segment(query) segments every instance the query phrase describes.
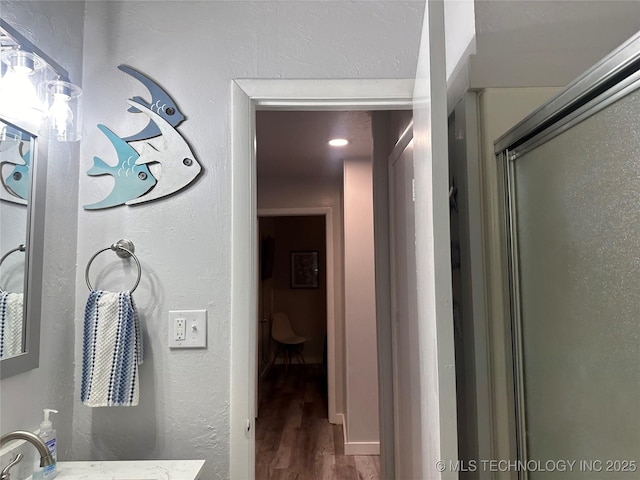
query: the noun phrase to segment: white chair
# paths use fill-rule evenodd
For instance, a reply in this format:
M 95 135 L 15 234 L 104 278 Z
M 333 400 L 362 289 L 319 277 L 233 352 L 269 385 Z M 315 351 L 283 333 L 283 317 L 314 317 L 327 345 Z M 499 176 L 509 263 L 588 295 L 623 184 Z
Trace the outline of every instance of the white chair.
M 272 362 L 275 363 L 276 359 L 281 353 L 285 353 L 285 358 L 286 370 L 291 362 L 292 356 L 298 357 L 302 364 L 305 364 L 304 358 L 302 354 L 302 350 L 307 338 L 299 335 L 294 332 L 291 326 L 288 315 L 282 312 L 273 314 L 271 333 L 272 337 L 277 343 L 277 350 Z

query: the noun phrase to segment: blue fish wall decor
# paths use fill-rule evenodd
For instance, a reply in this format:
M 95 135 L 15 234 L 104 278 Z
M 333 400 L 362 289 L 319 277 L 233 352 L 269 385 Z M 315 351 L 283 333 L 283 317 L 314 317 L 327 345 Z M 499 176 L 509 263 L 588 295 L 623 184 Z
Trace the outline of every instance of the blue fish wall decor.
M 131 100 L 146 107 L 156 113 L 172 126 L 177 127 L 185 118 L 167 92 L 151 79 L 130 67 L 125 65 L 121 65 L 117 68 L 138 80 L 150 91 L 152 99 L 151 102 L 147 102 L 139 96 L 135 96 Z M 161 133 L 157 125 L 150 119 L 147 125 L 142 131 L 122 139 L 129 142 L 144 140 L 159 136 Z M 133 105 L 127 110 L 132 113 L 140 113 L 140 110 Z
M 118 165 L 112 166 L 95 156 L 92 167 L 87 171 L 87 175 L 92 176 L 111 175 L 114 180 L 113 188 L 107 197 L 98 202 L 85 205 L 85 210 L 97 210 L 123 205 L 134 205 L 160 199 L 183 189 L 193 183 L 203 169 L 188 143 L 176 128 L 185 118 L 167 92 L 145 75 L 126 65 L 121 65 L 117 68 L 138 80 L 148 89 L 152 97 L 151 103 L 138 96 L 126 100 L 129 106 L 127 112 L 146 116 L 148 123 L 143 130 L 131 136 L 121 137 L 102 124 L 98 124 L 98 128 L 107 136 L 116 151 L 118 158 Z M 151 172 L 149 164 L 158 165 Z
M 109 138 L 117 153 L 118 163 L 114 166 L 110 166 L 98 157 L 94 157 L 94 166 L 86 172 L 90 176 L 111 175 L 114 179 L 114 187 L 107 197 L 99 202 L 83 206 L 87 210 L 92 210 L 108 208 L 121 205 L 144 194 L 156 185 L 157 180 L 151 173 L 146 165 L 135 165 L 140 155 L 129 144 L 109 130 L 106 126 L 98 124 L 98 128 Z

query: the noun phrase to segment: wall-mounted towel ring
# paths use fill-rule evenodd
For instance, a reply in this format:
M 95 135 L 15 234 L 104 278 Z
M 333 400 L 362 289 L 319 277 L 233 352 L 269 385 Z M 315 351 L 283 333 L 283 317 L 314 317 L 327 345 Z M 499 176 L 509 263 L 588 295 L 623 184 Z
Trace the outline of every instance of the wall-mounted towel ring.
M 134 243 L 126 239 L 121 239 L 110 246 L 100 250 L 93 255 L 86 266 L 85 277 L 86 283 L 90 291 L 94 290 L 89 279 L 89 273 L 90 267 L 94 259 L 100 254 L 108 250 L 113 250 L 120 258 L 133 258 L 138 268 L 138 274 L 136 282 L 130 292 L 133 293 L 139 284 L 141 277 L 141 266 L 139 261 L 134 253 L 135 249 Z
M 20 244 L 19 246 L 9 251 L 0 258 L 0 265 L 2 264 L 7 257 L 13 253 L 18 251 L 25 252 L 26 248 L 25 244 Z
M 25 252 L 26 248 L 25 244 L 20 244 L 19 246 L 9 251 L 0 258 L 0 266 L 1 266 L 5 259 L 13 253 L 16 252 L 20 251 L 21 252 Z M 4 290 L 0 284 L 0 292 L 3 292 Z

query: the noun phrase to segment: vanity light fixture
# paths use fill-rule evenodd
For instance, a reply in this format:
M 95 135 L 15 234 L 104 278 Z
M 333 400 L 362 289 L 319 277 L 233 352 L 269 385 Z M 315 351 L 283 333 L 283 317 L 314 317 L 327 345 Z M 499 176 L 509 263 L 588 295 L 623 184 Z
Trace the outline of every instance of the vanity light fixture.
M 81 137 L 81 114 L 80 101 L 82 90 L 68 80 L 68 72 L 3 20 L 0 19 L 0 114 L 9 119 L 13 118 L 27 121 L 38 126 L 41 135 L 59 141 L 78 141 Z
M 1 60 L 5 67 L 5 72 L 0 81 L 0 105 L 10 112 L 14 112 L 15 116 L 22 117 L 32 115 L 41 109 L 36 87 L 43 64 L 37 56 L 32 53 L 22 50 L 17 46 L 10 49 L 3 49 Z
M 71 83 L 58 78 L 58 79 L 45 83 L 46 99 L 46 104 L 49 105 L 47 116 L 45 121 L 46 125 L 45 129 L 49 131 L 49 135 L 59 141 L 76 141 L 80 139 L 80 133 L 77 128 L 79 124 L 78 119 L 79 114 L 78 101 L 82 91 L 79 87 Z
M 334 138 L 336 139 L 331 139 L 328 143 L 330 146 L 335 147 L 343 147 L 349 144 L 349 142 L 347 139 L 339 138 Z

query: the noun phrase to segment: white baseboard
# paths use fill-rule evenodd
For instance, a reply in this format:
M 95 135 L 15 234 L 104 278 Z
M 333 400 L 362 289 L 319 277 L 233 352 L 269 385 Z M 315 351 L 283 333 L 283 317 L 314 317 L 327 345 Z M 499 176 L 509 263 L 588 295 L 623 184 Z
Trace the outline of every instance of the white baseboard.
M 344 447 L 344 451 L 345 455 L 380 455 L 380 442 L 345 442 Z
M 347 424 L 343 413 L 336 414 L 340 419 L 343 426 L 344 446 L 344 455 L 380 455 L 380 442 L 349 442 L 348 439 Z

